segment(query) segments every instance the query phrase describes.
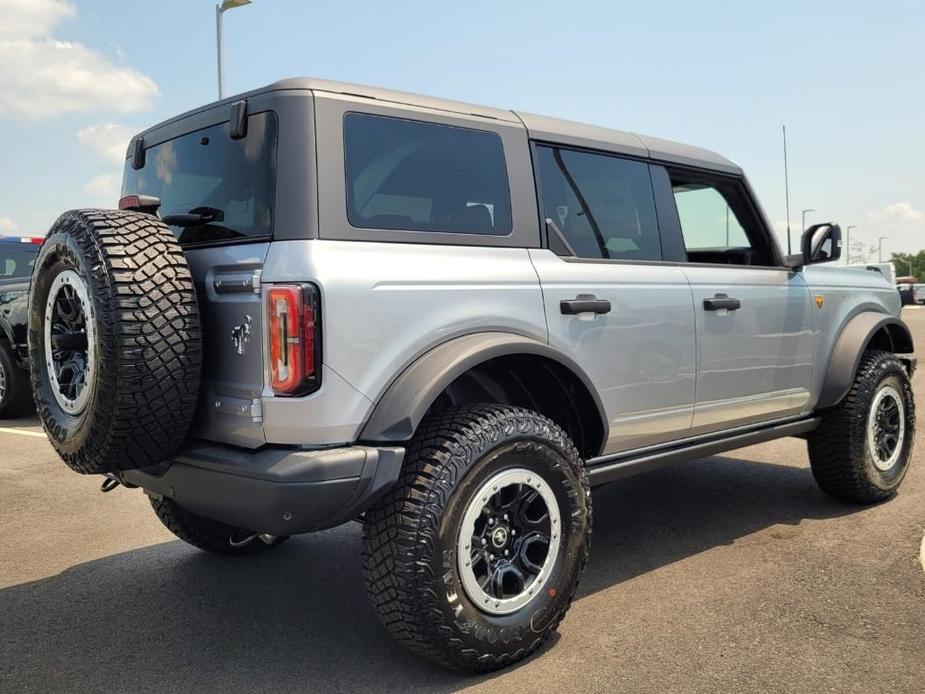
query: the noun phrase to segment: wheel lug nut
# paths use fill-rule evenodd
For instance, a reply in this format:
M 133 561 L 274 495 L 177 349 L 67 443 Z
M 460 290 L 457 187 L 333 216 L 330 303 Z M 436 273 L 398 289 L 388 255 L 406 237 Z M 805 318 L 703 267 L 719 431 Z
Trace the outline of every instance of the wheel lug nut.
M 506 512 L 503 516 L 503 520 L 506 521 L 510 520 L 509 519 L 508 515 Z
M 495 519 L 493 518 L 489 518 L 488 523 L 490 526 L 495 524 Z
M 507 556 L 509 556 L 509 550 L 505 549 L 504 551 L 504 555 Z
M 481 540 L 481 544 L 483 545 L 487 544 L 487 539 L 483 537 Z
M 490 561 L 494 561 L 495 559 L 495 555 L 493 554 L 489 554 L 489 559 Z

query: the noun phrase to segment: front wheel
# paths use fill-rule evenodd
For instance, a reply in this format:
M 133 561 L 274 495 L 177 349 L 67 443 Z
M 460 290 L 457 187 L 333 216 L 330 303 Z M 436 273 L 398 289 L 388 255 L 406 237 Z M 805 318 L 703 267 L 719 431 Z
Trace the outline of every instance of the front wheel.
M 368 512 L 364 533 L 364 577 L 373 608 L 388 631 L 410 649 L 438 663 L 463 670 L 488 672 L 530 656 L 555 629 L 568 609 L 588 556 L 591 524 L 591 499 L 583 464 L 572 442 L 556 424 L 538 413 L 516 407 L 484 404 L 456 407 L 431 414 L 422 423 L 409 448 L 403 474 L 394 490 Z
M 819 427 L 807 440 L 812 473 L 821 489 L 835 498 L 856 503 L 873 503 L 887 499 L 896 493 L 908 469 L 912 454 L 915 431 L 915 406 L 909 376 L 901 361 L 893 354 L 881 351 L 868 351 L 862 356 L 854 382 L 848 394 L 840 404 L 824 415 Z

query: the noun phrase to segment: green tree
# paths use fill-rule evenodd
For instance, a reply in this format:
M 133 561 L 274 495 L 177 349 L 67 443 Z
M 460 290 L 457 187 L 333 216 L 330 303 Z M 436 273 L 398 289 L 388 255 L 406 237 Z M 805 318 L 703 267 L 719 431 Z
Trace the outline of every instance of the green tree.
M 893 253 L 891 260 L 893 262 L 897 276 L 906 276 L 911 275 L 920 279 L 925 277 L 925 249 L 915 254 L 899 253 Z

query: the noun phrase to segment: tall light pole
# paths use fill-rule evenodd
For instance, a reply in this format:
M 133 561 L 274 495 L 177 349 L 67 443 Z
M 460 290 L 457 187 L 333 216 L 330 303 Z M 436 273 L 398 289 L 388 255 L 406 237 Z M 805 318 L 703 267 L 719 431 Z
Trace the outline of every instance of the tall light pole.
M 806 230 L 806 226 L 805 222 L 806 214 L 810 212 L 815 212 L 815 210 L 813 209 L 804 209 L 806 210 L 802 210 L 802 227 L 801 232 Z
M 218 81 L 218 91 L 219 99 L 224 98 L 224 70 L 223 47 L 222 17 L 224 12 L 232 9 L 250 4 L 253 0 L 224 0 L 216 6 L 217 57 Z
M 790 255 L 792 253 L 791 242 L 790 213 L 789 202 L 789 179 L 787 153 L 786 126 L 782 125 L 783 148 L 784 162 L 785 186 L 785 198 L 787 222 L 787 254 Z
M 846 229 L 846 265 L 850 265 L 850 230 L 853 228 L 859 228 L 855 225 L 849 225 Z
M 878 239 L 878 262 L 882 264 L 882 241 L 888 237 L 885 236 L 880 236 Z

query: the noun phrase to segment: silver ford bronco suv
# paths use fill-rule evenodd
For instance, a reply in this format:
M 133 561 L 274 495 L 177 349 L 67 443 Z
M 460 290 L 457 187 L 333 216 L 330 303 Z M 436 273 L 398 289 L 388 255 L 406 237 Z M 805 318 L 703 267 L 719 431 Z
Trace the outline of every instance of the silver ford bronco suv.
M 835 223 L 806 229 L 797 255 L 784 256 L 740 167 L 713 152 L 645 136 L 523 113 L 315 79 L 289 79 L 185 113 L 136 135 L 128 147 L 120 209 L 66 211 L 51 228 L 35 264 L 29 303 L 30 378 L 45 431 L 64 462 L 78 472 L 104 474 L 103 488 L 140 487 L 166 528 L 197 548 L 233 556 L 267 551 L 290 537 L 358 519 L 363 525 L 364 578 L 374 610 L 387 630 L 410 649 L 449 667 L 486 672 L 533 654 L 569 608 L 590 550 L 591 487 L 655 468 L 785 436 L 806 438 L 813 476 L 824 492 L 845 502 L 872 503 L 894 496 L 909 466 L 914 437 L 913 344 L 894 289 L 881 275 L 819 265 L 839 259 L 842 233 Z

